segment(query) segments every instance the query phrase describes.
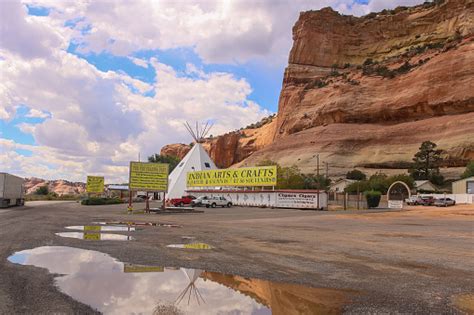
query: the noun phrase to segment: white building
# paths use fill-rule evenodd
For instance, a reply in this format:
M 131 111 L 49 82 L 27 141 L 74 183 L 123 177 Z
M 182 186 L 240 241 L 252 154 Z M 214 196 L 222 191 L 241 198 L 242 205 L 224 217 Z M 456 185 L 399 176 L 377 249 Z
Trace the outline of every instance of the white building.
M 339 192 L 344 192 L 345 188 L 356 181 L 356 180 L 349 179 L 343 178 L 345 179 L 340 179 L 330 185 L 329 191 L 334 192 L 341 193 Z
M 452 193 L 455 194 L 474 194 L 474 175 L 470 177 L 466 178 L 456 181 L 452 183 Z
M 416 180 L 414 183 L 415 187 L 417 191 L 432 191 L 434 192 L 438 190 L 438 188 L 432 183 L 428 180 Z

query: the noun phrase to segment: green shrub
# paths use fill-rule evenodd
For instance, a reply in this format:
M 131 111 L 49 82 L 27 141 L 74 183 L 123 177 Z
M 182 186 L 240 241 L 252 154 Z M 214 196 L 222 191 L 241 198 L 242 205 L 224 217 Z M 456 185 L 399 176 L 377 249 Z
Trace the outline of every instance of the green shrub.
M 364 194 L 366 198 L 367 202 L 368 208 L 373 208 L 378 207 L 381 197 L 381 192 L 379 191 L 372 190 L 370 191 L 365 191 Z
M 364 61 L 363 65 L 365 66 L 373 64 L 373 62 L 372 58 L 368 58 Z
M 48 185 L 45 185 L 40 187 L 36 190 L 35 194 L 36 193 L 38 195 L 47 195 L 49 194 L 49 190 Z
M 99 205 L 114 204 L 118 204 L 122 203 L 122 200 L 118 198 L 111 198 L 93 197 L 89 197 L 91 198 L 83 199 L 81 202 L 82 205 Z
M 362 171 L 355 169 L 354 170 L 347 172 L 346 177 L 347 179 L 360 180 L 364 180 L 367 178 L 366 173 L 365 175 Z

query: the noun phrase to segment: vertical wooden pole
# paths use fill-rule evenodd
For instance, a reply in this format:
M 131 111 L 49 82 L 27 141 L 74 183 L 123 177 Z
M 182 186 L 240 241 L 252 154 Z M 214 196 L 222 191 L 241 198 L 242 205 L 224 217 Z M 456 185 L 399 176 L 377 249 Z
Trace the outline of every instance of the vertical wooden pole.
M 165 210 L 166 206 L 166 191 L 164 191 L 163 194 L 162 209 L 163 210 Z
M 357 210 L 361 209 L 360 208 L 359 204 L 360 200 L 359 185 L 359 181 L 357 184 Z
M 149 198 L 148 191 L 146 193 L 146 205 L 145 212 L 148 213 L 150 212 L 149 202 Z
M 131 214 L 133 210 L 132 205 L 132 190 L 129 189 L 129 200 L 128 209 L 128 213 Z
M 317 208 L 319 211 L 320 207 L 320 201 L 319 194 L 320 184 L 319 171 L 320 163 L 319 156 L 319 152 L 317 155 Z

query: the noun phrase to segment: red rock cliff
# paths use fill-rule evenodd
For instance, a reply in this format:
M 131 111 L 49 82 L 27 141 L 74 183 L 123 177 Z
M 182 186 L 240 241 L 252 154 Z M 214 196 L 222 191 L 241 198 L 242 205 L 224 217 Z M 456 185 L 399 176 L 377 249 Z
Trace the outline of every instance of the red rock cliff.
M 293 29 L 294 44 L 289 57 L 289 64 L 285 71 L 277 118 L 262 132 L 258 129 L 245 145 L 245 138 L 237 139 L 235 135 L 227 135 L 208 142 L 208 150 L 219 167 L 226 167 L 232 164 L 251 165 L 265 159 L 271 159 L 283 165 L 297 165 L 305 172 L 315 172 L 316 155 L 320 154 L 320 160 L 330 164 L 330 176 L 339 176 L 354 167 L 366 168 L 392 168 L 409 162 L 423 140 L 430 140 L 446 151 L 445 157 L 449 165 L 461 166 L 474 157 L 474 39 L 473 2 L 468 0 L 445 0 L 413 7 L 373 13 L 363 17 L 343 16 L 329 8 L 301 13 Z M 265 141 L 256 146 L 263 133 Z M 455 175 L 461 170 L 452 169 Z

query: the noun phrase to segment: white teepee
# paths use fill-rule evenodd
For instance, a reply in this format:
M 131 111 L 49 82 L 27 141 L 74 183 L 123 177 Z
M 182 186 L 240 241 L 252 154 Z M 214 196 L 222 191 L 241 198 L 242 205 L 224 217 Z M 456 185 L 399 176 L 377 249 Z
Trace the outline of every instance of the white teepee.
M 201 144 L 201 143 L 206 135 L 210 128 L 208 124 L 200 131 L 196 123 L 196 129 L 195 133 L 187 123 L 185 125 L 195 141 L 195 142 L 192 148 L 180 162 L 177 167 L 173 170 L 169 176 L 167 198 L 169 199 L 174 198 L 178 198 L 184 195 L 187 188 L 186 186 L 187 174 L 189 172 L 196 171 L 218 169 Z

